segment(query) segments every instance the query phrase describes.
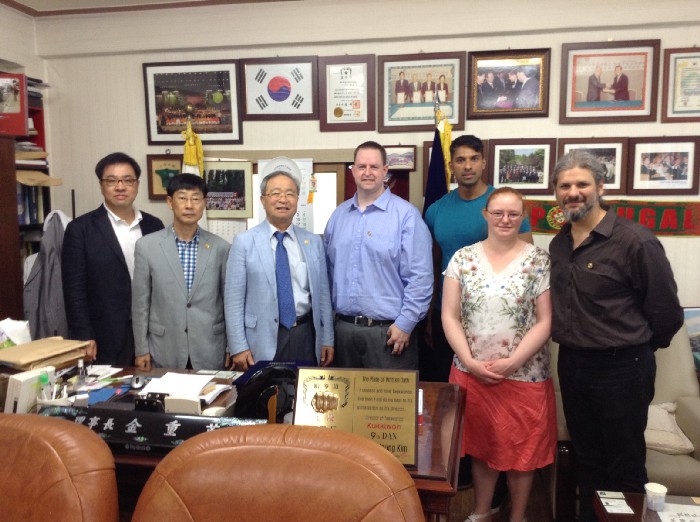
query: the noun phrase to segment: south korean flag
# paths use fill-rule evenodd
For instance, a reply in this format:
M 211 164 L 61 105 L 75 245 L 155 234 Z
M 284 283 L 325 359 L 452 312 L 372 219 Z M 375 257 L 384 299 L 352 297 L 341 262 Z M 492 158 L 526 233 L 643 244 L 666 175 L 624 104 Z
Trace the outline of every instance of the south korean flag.
M 313 114 L 312 64 L 308 63 L 278 64 L 256 63 L 245 65 L 247 115 L 300 115 Z

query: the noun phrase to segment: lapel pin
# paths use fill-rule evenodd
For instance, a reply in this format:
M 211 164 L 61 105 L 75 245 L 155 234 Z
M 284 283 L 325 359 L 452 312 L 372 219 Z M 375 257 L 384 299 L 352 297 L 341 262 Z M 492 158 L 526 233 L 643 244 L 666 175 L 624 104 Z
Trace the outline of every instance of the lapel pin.
M 208 249 L 210 248 L 210 244 L 209 243 L 205 243 L 205 248 Z

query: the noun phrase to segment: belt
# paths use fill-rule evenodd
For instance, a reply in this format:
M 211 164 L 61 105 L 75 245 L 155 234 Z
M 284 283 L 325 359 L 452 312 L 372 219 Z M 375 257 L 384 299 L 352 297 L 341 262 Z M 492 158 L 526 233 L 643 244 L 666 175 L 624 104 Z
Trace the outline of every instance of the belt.
M 363 316 L 349 316 L 341 314 L 336 314 L 336 317 L 340 320 L 360 326 L 387 326 L 392 324 L 395 322 L 392 320 L 377 320 L 373 319 Z
M 297 318 L 295 323 L 293 324 L 292 328 L 306 323 L 310 321 L 312 318 L 312 313 L 310 312 L 306 314 Z

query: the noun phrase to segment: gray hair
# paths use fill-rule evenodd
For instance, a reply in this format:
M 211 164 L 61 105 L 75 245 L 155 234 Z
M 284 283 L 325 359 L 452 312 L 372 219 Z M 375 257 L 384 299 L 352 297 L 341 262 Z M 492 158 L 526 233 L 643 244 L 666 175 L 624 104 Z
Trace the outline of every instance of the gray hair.
M 274 177 L 280 176 L 284 176 L 292 180 L 295 184 L 298 193 L 300 193 L 300 181 L 294 176 L 288 172 L 283 170 L 276 170 L 266 175 L 261 182 L 260 187 L 260 194 L 265 195 L 267 187 L 268 181 Z
M 607 169 L 597 157 L 589 152 L 580 149 L 576 149 L 571 151 L 558 160 L 554 168 L 554 172 L 552 178 L 552 186 L 556 188 L 558 178 L 560 173 L 575 168 L 579 168 L 587 170 L 592 174 L 596 185 L 600 185 L 604 183 Z

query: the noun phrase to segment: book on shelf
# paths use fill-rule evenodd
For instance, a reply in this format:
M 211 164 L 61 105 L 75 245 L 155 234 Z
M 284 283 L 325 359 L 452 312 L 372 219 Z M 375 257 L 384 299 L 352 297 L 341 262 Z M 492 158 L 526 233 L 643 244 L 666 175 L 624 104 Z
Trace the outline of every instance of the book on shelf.
M 26 224 L 25 215 L 24 187 L 24 185 L 17 183 L 17 206 L 18 224 L 22 225 Z
M 44 159 L 48 157 L 48 153 L 42 150 L 29 150 L 25 151 L 21 150 L 15 150 L 15 160 L 33 160 Z
M 38 213 L 38 197 L 39 199 L 38 188 L 35 186 L 27 187 L 27 195 L 29 215 L 29 224 L 39 224 Z
M 19 159 L 18 160 L 16 156 L 15 163 L 16 165 L 27 166 L 45 167 L 49 164 L 46 159 Z

